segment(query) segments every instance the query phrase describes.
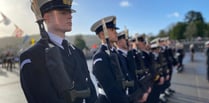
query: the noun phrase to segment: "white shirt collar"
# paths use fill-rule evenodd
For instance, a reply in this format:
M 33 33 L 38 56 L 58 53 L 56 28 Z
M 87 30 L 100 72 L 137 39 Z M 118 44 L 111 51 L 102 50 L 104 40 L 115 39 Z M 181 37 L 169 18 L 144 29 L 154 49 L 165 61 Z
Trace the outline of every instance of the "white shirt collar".
M 66 40 L 69 42 L 68 39 L 65 38 L 64 39 L 56 35 L 52 33 L 48 32 L 47 32 L 50 40 L 56 45 L 63 49 L 65 48 L 62 46 L 62 41 L 65 39 Z M 71 46 L 74 51 L 75 49 L 75 48 L 70 42 L 69 46 Z
M 166 46 L 162 46 L 162 47 L 165 51 L 166 47 Z
M 148 54 L 150 53 L 150 52 L 146 50 L 142 50 Z
M 102 43 L 102 45 L 108 48 L 108 45 L 106 43 Z M 109 49 L 113 51 L 113 50 L 116 48 L 112 47 Z
M 138 53 L 139 52 L 143 52 L 139 49 L 136 49 Z
M 107 47 L 107 44 L 105 43 L 100 44 Z
M 125 54 L 126 56 L 128 51 L 120 48 L 118 48 L 118 49 L 118 50 Z
M 154 58 L 156 61 L 159 55 L 159 53 L 153 52 L 154 56 Z
M 152 53 L 156 56 L 154 57 L 158 57 L 159 54 L 155 52 Z
M 62 45 L 63 38 L 60 37 L 52 33 L 48 32 L 49 39 L 56 45 L 63 49 L 64 49 Z

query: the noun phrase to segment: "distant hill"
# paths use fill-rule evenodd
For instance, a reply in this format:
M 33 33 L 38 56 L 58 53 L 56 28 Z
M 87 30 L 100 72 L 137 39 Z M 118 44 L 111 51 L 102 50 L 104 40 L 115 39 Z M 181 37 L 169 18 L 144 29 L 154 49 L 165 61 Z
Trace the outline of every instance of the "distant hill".
M 2 49 L 17 48 L 26 47 L 30 46 L 30 40 L 32 38 L 36 40 L 37 42 L 40 38 L 40 35 L 33 35 L 29 36 L 30 39 L 28 41 L 23 44 L 23 38 L 25 37 L 20 38 L 12 37 L 8 37 L 0 38 L 0 52 Z M 90 47 L 94 44 L 99 44 L 100 42 L 97 36 L 95 35 L 82 35 L 88 47 Z M 71 35 L 73 36 L 67 36 L 67 37 L 70 42 L 70 43 L 74 43 L 74 39 L 76 35 Z
M 85 40 L 86 43 L 88 47 L 90 47 L 94 44 L 100 44 L 100 42 L 99 38 L 95 35 L 82 35 L 84 40 Z M 70 42 L 73 43 L 74 43 L 74 40 L 76 35 L 71 35 L 73 36 L 69 36 L 67 37 Z

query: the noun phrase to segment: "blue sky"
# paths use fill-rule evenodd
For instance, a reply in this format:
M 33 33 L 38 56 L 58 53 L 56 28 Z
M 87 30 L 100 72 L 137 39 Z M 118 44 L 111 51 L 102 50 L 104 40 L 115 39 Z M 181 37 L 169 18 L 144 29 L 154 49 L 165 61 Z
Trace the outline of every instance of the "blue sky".
M 96 21 L 102 18 L 107 16 L 114 15 L 117 17 L 117 26 L 121 29 L 118 32 L 124 29 L 125 25 L 129 30 L 131 35 L 134 35 L 136 33 L 143 33 L 156 35 L 161 29 L 165 29 L 175 23 L 179 21 L 183 21 L 186 13 L 191 10 L 197 11 L 201 12 L 206 22 L 208 22 L 209 18 L 208 8 L 209 0 L 74 0 L 73 7 L 77 12 L 73 14 L 73 31 L 66 34 L 70 35 L 79 34 L 95 34 L 90 31 L 91 25 Z M 29 0 L 4 0 L 0 5 L 0 11 L 6 15 L 16 24 L 27 34 L 32 34 L 39 33 L 37 26 L 34 22 L 35 20 L 34 16 L 30 9 L 30 4 Z M 12 25 L 4 27 L 3 24 L 0 24 L 0 28 L 10 29 L 8 30 L 0 30 L 0 37 L 7 31 L 11 31 L 7 35 L 15 28 Z

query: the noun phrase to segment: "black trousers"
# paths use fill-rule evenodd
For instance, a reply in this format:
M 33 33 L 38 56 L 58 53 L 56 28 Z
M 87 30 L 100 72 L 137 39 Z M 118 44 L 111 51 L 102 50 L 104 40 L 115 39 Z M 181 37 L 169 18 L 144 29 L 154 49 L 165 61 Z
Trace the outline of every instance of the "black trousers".
M 150 93 L 146 102 L 144 103 L 158 103 L 159 102 L 159 98 L 161 91 L 162 86 L 161 86 L 156 83 L 154 83 L 152 89 L 151 93 Z
M 111 103 L 105 95 L 99 94 L 98 97 L 98 99 L 97 103 Z
M 206 77 L 209 82 L 209 64 L 207 67 L 207 73 L 206 76 L 208 77 Z

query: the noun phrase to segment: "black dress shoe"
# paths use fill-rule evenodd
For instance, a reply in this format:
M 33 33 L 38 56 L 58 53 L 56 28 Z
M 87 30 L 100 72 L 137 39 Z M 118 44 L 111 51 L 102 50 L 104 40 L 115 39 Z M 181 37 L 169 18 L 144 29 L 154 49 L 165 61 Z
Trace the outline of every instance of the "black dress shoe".
M 168 91 L 172 93 L 176 93 L 174 92 L 176 91 L 169 88 Z
M 173 94 L 170 92 L 166 91 L 164 92 L 165 96 L 165 97 L 169 97 Z
M 160 102 L 165 103 L 169 102 L 167 101 L 169 100 L 165 97 L 161 97 L 159 98 Z

